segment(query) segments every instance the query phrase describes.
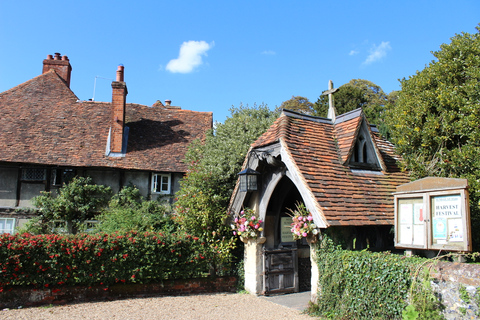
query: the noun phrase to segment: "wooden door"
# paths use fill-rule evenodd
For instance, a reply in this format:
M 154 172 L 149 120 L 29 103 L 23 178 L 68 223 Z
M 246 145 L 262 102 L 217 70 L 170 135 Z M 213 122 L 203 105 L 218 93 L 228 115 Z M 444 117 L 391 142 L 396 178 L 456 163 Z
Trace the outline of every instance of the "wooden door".
M 283 249 L 264 250 L 264 271 L 263 275 L 264 285 L 264 294 L 267 295 L 271 294 L 288 293 L 299 292 L 298 272 L 297 253 L 297 248 L 281 248 Z

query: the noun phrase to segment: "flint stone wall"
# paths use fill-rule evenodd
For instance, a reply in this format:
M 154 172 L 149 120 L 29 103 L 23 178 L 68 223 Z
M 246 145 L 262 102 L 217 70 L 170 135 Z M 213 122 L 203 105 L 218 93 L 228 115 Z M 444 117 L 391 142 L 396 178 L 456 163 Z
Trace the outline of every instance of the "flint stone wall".
M 475 264 L 444 262 L 438 262 L 434 267 L 431 274 L 433 278 L 432 287 L 444 307 L 443 314 L 446 319 L 480 319 L 480 265 Z

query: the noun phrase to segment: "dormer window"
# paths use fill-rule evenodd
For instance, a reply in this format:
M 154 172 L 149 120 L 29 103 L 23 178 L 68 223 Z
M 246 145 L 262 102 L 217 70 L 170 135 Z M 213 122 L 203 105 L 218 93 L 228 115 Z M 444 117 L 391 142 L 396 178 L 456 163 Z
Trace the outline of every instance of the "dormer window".
M 360 127 L 359 131 L 357 135 L 357 139 L 354 145 L 351 156 L 350 161 L 350 167 L 354 168 L 370 170 L 381 170 L 381 167 L 375 151 L 374 145 L 368 132 L 367 126 L 365 122 L 363 122 Z

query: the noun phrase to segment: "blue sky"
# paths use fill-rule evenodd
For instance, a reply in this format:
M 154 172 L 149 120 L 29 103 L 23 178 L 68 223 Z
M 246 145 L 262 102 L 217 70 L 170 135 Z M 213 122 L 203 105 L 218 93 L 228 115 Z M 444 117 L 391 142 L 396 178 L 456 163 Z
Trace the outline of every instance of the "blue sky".
M 272 109 L 295 95 L 303 96 L 314 102 L 332 79 L 336 87 L 355 79 L 367 79 L 382 87 L 386 93 L 400 89 L 398 79 L 411 76 L 426 66 L 433 58 L 431 51 L 435 51 L 457 33 L 466 32 L 473 33 L 480 20 L 480 0 L 464 1 L 360 1 L 234 1 L 87 1 L 16 1 L 0 0 L 0 93 L 41 74 L 42 62 L 48 55 L 58 52 L 69 57 L 72 68 L 71 88 L 80 99 L 87 100 L 93 97 L 94 85 L 96 76 L 95 101 L 111 101 L 111 81 L 119 64 L 125 65 L 125 78 L 128 88 L 127 102 L 151 105 L 156 101 L 170 99 L 174 105 L 190 110 L 214 112 L 214 120 L 222 122 L 230 115 L 229 109 L 234 106 L 266 103 Z

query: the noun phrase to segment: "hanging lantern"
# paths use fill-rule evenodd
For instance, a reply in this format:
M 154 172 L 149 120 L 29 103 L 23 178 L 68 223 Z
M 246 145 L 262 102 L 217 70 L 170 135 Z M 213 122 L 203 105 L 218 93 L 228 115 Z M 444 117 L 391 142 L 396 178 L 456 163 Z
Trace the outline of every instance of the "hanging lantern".
M 259 178 L 260 173 L 252 169 L 248 168 L 237 174 L 240 176 L 240 190 L 238 191 L 243 192 L 256 191 L 258 190 L 258 186 Z

